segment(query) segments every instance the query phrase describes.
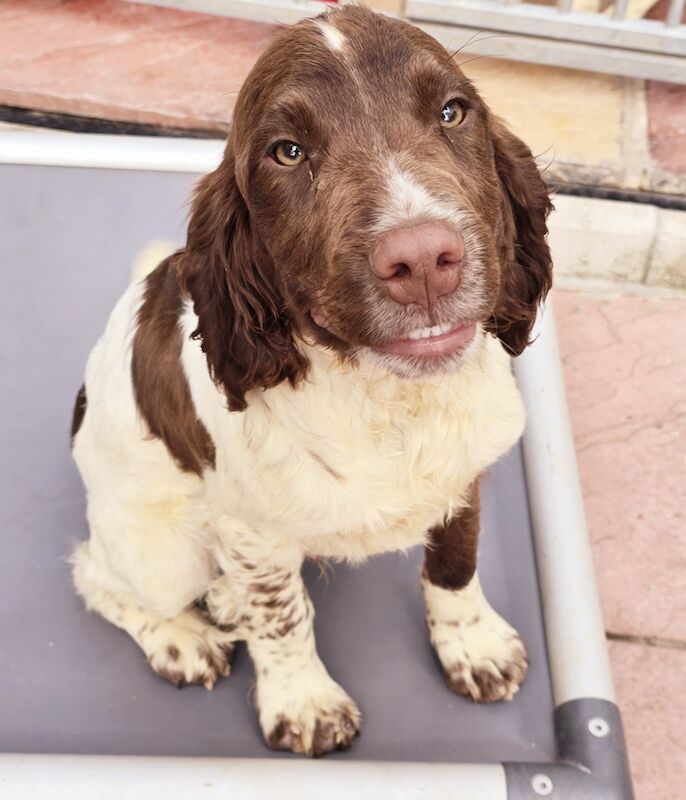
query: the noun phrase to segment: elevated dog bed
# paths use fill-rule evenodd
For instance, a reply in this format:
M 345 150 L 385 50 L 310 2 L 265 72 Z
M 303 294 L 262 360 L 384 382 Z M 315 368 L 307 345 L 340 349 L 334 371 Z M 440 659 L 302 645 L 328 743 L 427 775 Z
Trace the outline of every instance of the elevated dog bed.
M 6 330 L 1 341 L 4 382 L 0 420 L 3 465 L 0 511 L 3 556 L 0 567 L 0 798 L 214 798 L 319 797 L 500 799 L 509 798 L 631 798 L 620 719 L 613 698 L 559 370 L 551 313 L 545 314 L 538 341 L 516 367 L 530 417 L 524 442 L 493 468 L 484 485 L 480 571 L 487 597 L 524 636 L 531 660 L 530 676 L 512 702 L 478 706 L 448 691 L 429 643 L 419 586 L 420 550 L 377 558 L 358 568 L 306 569 L 315 608 L 318 647 L 326 665 L 362 707 L 363 731 L 351 750 L 314 763 L 266 749 L 251 702 L 252 666 L 243 647 L 236 652 L 232 675 L 210 692 L 195 686 L 178 691 L 151 672 L 140 650 L 126 634 L 86 611 L 71 587 L 67 558 L 74 542 L 87 536 L 82 485 L 69 453 L 70 414 L 88 353 L 127 282 L 133 257 L 153 238 L 182 242 L 189 193 L 198 173 L 210 168 L 220 152 L 218 143 L 53 134 L 15 134 L 0 139 L 0 206 L 2 297 Z

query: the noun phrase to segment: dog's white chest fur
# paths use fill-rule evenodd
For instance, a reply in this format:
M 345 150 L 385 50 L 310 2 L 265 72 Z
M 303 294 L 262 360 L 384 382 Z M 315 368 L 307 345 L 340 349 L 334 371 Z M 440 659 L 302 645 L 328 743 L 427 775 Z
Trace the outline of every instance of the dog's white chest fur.
M 295 391 L 287 385 L 251 394 L 246 412 L 228 414 L 220 391 L 208 383 L 207 371 L 196 345 L 187 339 L 184 361 L 196 407 L 217 446 L 216 472 L 206 478 L 212 515 L 231 521 L 226 531 L 249 524 L 250 530 L 298 541 L 308 555 L 360 560 L 377 553 L 405 548 L 423 541 L 427 531 L 460 503 L 467 486 L 518 439 L 523 425 L 523 407 L 510 371 L 509 360 L 497 340 L 483 335 L 474 345 L 469 358 L 457 374 L 420 382 L 399 380 L 369 366 L 343 367 L 330 355 L 314 348 L 307 354 L 313 365 L 307 384 Z

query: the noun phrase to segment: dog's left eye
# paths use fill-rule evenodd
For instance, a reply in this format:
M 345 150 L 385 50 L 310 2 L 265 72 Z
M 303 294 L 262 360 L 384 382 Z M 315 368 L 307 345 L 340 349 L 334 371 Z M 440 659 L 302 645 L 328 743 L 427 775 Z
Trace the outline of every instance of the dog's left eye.
M 296 166 L 303 162 L 306 158 L 305 152 L 300 145 L 292 141 L 285 140 L 276 144 L 272 152 L 272 156 L 280 165 L 291 167 Z
M 440 123 L 443 128 L 452 128 L 457 126 L 464 120 L 465 114 L 465 108 L 461 101 L 457 99 L 451 99 L 442 109 L 440 115 Z

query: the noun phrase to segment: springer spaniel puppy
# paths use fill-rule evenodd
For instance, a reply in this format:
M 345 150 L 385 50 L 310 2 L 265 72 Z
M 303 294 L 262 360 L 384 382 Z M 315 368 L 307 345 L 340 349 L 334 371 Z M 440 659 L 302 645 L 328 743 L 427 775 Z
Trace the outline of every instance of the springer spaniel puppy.
M 370 556 L 422 544 L 427 548 L 422 578 L 429 634 L 451 689 L 478 702 L 511 699 L 527 673 L 526 649 L 514 629 L 490 607 L 480 588 L 475 565 L 479 527 L 479 478 L 521 435 L 525 412 L 510 369 L 510 357 L 526 347 L 538 305 L 551 285 L 551 262 L 546 240 L 549 197 L 529 150 L 495 118 L 444 48 L 412 25 L 349 5 L 283 30 L 259 59 L 240 92 L 222 165 L 201 180 L 194 196 L 186 245 L 125 291 L 89 359 L 73 420 L 73 453 L 87 488 L 90 537 L 74 553 L 74 581 L 87 606 L 130 634 L 155 671 L 177 685 L 197 681 L 208 688 L 228 673 L 233 642 L 245 640 L 256 671 L 256 702 L 263 733 L 270 747 L 315 756 L 348 746 L 359 731 L 361 712 L 318 657 L 313 632 L 313 608 L 300 575 L 305 557 L 362 561 Z

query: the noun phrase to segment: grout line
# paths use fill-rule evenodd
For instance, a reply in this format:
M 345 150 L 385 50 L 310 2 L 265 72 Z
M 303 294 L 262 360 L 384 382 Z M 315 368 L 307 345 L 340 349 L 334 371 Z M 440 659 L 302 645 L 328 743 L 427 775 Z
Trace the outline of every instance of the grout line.
M 680 210 L 686 210 L 686 196 L 682 193 L 678 194 L 645 189 L 632 189 L 625 186 L 618 186 L 604 185 L 597 183 L 580 183 L 558 177 L 551 177 L 546 179 L 549 190 L 557 195 L 583 197 L 594 200 L 610 200 L 622 203 L 634 203 L 642 205 L 651 205 L 661 208 Z M 657 170 L 652 170 L 652 174 L 657 174 Z
M 665 637 L 640 635 L 624 634 L 606 631 L 606 638 L 611 641 L 617 641 L 654 647 L 681 650 L 686 650 L 686 640 Z
M 554 275 L 553 288 L 559 290 L 581 292 L 599 297 L 611 298 L 621 295 L 631 295 L 640 297 L 650 300 L 667 300 L 686 301 L 686 290 L 653 284 L 649 285 L 642 283 L 584 275 L 561 274 Z
M 623 90 L 622 137 L 623 182 L 627 187 L 637 189 L 645 184 L 645 178 L 649 171 L 650 163 L 647 120 L 648 116 L 645 92 L 645 80 L 625 79 Z
M 653 264 L 654 255 L 659 236 L 662 220 L 659 209 L 656 209 L 652 233 L 649 244 L 647 248 L 645 261 L 642 275 L 640 279 L 640 284 L 648 285 L 648 280 Z

